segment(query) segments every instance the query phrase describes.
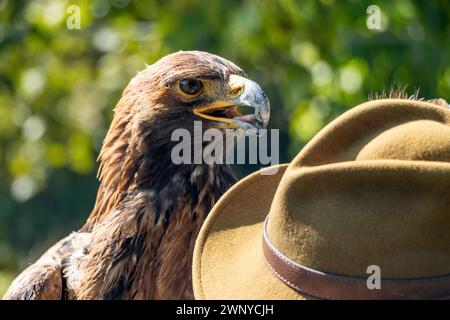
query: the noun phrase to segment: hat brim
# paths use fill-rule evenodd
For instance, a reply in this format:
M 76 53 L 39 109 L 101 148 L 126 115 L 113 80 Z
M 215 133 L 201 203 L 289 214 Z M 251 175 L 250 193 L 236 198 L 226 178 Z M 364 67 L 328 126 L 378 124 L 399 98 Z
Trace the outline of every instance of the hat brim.
M 241 180 L 228 191 L 215 206 L 206 220 L 201 230 L 195 246 L 193 264 L 193 286 L 196 299 L 302 299 L 306 298 L 290 288 L 278 279 L 269 268 L 265 261 L 262 251 L 263 223 L 270 209 L 271 203 L 278 185 L 287 167 L 287 163 L 258 171 Z M 276 174 L 268 175 L 268 170 L 278 169 Z

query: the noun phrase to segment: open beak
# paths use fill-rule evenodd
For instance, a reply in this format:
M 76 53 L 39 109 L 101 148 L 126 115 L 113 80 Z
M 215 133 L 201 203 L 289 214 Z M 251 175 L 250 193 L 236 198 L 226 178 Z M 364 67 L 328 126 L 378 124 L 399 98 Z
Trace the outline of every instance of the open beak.
M 240 76 L 235 75 L 231 75 L 229 80 L 230 90 L 230 98 L 225 100 L 220 100 L 208 105 L 199 107 L 193 110 L 196 115 L 209 120 L 221 122 L 232 128 L 253 129 L 261 129 L 266 128 L 270 117 L 270 105 L 267 96 L 261 88 L 256 82 Z M 239 109 L 243 107 L 249 107 L 255 110 L 250 114 L 242 114 Z

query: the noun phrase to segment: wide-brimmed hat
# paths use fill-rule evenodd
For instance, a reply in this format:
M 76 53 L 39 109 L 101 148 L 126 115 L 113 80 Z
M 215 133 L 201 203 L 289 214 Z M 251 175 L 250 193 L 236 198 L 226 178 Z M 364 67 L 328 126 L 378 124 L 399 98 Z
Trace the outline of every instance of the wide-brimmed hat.
M 280 165 L 276 174 L 267 176 L 263 170 L 244 178 L 223 195 L 210 214 L 201 230 L 195 246 L 193 268 L 193 282 L 196 299 L 400 299 L 441 299 L 450 297 L 450 110 L 446 107 L 429 102 L 398 99 L 383 99 L 364 103 L 343 114 L 319 132 L 301 151 L 289 165 Z

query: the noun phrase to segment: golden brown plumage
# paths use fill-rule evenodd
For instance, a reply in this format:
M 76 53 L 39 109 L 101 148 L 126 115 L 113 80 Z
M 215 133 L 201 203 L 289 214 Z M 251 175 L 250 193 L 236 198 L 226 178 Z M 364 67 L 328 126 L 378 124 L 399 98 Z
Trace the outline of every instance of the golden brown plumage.
M 168 55 L 138 74 L 129 84 L 115 109 L 115 115 L 104 142 L 99 158 L 100 163 L 99 176 L 101 182 L 94 208 L 84 227 L 57 243 L 36 262 L 24 271 L 12 284 L 4 298 L 13 299 L 193 299 L 191 280 L 191 256 L 196 235 L 212 206 L 234 181 L 234 177 L 228 164 L 174 164 L 171 160 L 171 150 L 175 142 L 171 141 L 171 132 L 179 127 L 193 132 L 193 122 L 202 120 L 203 130 L 210 128 L 223 129 L 242 125 L 249 126 L 265 126 L 268 119 L 268 101 L 259 86 L 244 77 L 242 70 L 227 60 L 204 52 L 188 51 Z M 243 121 L 236 109 L 240 104 L 256 107 L 255 115 Z

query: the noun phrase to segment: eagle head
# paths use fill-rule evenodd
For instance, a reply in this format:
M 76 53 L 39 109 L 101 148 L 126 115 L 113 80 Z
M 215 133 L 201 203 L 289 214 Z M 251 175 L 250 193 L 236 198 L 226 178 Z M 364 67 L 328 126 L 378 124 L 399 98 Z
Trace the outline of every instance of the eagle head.
M 140 103 L 134 104 L 137 108 L 133 112 L 140 126 L 150 125 L 153 132 L 160 130 L 163 137 L 168 138 L 167 129 L 185 128 L 190 129 L 195 121 L 201 120 L 204 129 L 215 128 L 221 129 L 230 128 L 253 128 L 260 129 L 266 127 L 270 111 L 269 102 L 264 92 L 257 83 L 248 79 L 242 69 L 226 59 L 209 53 L 197 51 L 180 51 L 166 56 L 142 71 L 131 81 L 124 95 L 140 93 Z M 241 114 L 241 110 L 252 110 L 251 114 Z

